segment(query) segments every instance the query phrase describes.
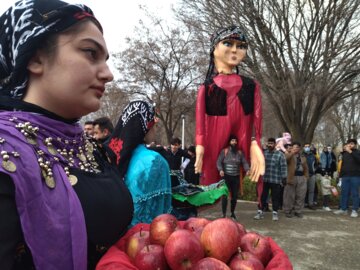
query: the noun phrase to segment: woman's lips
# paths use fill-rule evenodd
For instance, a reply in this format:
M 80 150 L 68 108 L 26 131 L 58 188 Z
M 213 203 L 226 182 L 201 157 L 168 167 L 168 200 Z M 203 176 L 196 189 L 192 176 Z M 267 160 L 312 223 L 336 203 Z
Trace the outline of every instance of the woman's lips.
M 97 92 L 97 96 L 102 97 L 103 93 L 104 93 L 105 89 L 106 88 L 102 87 L 98 86 L 100 87 L 91 87 Z

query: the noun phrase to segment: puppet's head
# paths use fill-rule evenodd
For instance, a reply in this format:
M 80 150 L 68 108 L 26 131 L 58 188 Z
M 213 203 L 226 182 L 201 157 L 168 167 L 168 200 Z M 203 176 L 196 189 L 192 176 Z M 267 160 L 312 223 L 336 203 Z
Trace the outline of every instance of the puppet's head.
M 206 81 L 210 81 L 215 74 L 214 69 L 215 68 L 214 53 L 216 46 L 222 41 L 227 40 L 240 42 L 241 45 L 243 49 L 247 49 L 248 46 L 247 39 L 243 31 L 237 26 L 229 26 L 231 27 L 222 28 L 218 30 L 211 36 L 210 53 L 210 59 L 209 66 L 206 78 Z M 236 70 L 238 74 L 238 69 L 236 65 Z

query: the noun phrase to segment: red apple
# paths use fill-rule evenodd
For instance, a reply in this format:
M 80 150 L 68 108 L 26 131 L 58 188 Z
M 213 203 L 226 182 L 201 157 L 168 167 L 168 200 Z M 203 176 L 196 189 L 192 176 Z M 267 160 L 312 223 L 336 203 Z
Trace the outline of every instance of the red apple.
M 242 251 L 247 251 L 257 256 L 264 266 L 266 266 L 268 262 L 271 258 L 272 257 L 272 253 L 270 245 L 267 239 L 263 236 L 257 233 L 253 232 L 249 232 L 242 237 L 240 246 Z
M 197 263 L 192 270 L 231 270 L 226 264 L 221 261 L 211 257 L 206 257 L 208 258 L 204 258 Z
M 164 248 L 160 245 L 146 245 L 144 248 L 139 251 L 135 257 L 134 263 L 136 267 L 140 270 L 167 270 L 168 268 L 164 253 Z
M 237 222 L 236 224 L 237 224 L 239 231 L 238 246 L 240 246 L 241 240 L 241 239 L 247 232 L 245 228 L 245 226 L 240 223 Z
M 229 264 L 231 270 L 264 270 L 264 267 L 262 263 L 256 256 L 251 253 L 247 252 L 239 252 L 232 258 Z
M 191 231 L 195 231 L 206 226 L 210 221 L 204 218 L 190 217 L 192 218 L 187 219 L 184 224 L 183 228 Z
M 204 252 L 199 239 L 190 231 L 184 229 L 180 229 L 172 233 L 166 242 L 164 248 L 165 257 L 168 263 L 172 270 L 181 270 L 190 269 L 200 260 L 204 257 Z
M 206 225 L 203 230 L 200 240 L 205 252 L 206 257 L 212 257 L 227 263 L 233 254 L 236 253 L 238 246 L 239 231 L 238 227 L 236 223 L 230 219 L 226 218 L 221 218 L 213 221 Z
M 133 260 L 138 252 L 139 251 L 145 246 L 150 244 L 150 232 L 141 228 L 140 231 L 135 233 L 127 239 L 125 247 L 125 250 L 129 257 Z
M 150 227 L 150 243 L 153 244 L 158 244 L 164 246 L 166 241 L 171 234 L 172 233 L 176 230 L 178 229 L 178 222 L 175 216 L 168 214 L 162 214 L 158 216 L 151 222 Z
M 197 229 L 193 231 L 193 235 L 194 233 L 199 240 L 201 239 L 201 235 L 204 228 L 205 227 L 199 227 L 201 228 L 197 228 Z
M 238 251 L 232 258 L 231 261 L 235 258 L 237 258 L 241 260 L 243 260 L 254 259 L 252 258 L 259 260 L 257 256 L 249 252 L 245 251 L 241 251 L 241 249 L 239 246 Z
M 202 231 L 207 224 L 212 222 L 204 218 L 200 218 L 192 217 L 185 222 L 183 228 L 193 232 L 196 236 L 200 239 Z

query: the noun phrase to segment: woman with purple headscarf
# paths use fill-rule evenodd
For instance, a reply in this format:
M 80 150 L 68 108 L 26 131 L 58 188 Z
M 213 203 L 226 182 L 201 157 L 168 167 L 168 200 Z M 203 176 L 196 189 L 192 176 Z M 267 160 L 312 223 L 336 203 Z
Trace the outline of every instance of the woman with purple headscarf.
M 115 166 L 110 164 L 106 155 L 84 134 L 78 121 L 82 116 L 99 109 L 101 98 L 105 90 L 105 84 L 114 78 L 106 63 L 108 53 L 101 26 L 90 9 L 83 5 L 70 4 L 57 0 L 22 0 L 14 3 L 0 18 L 0 220 L 0 269 L 80 270 L 94 269 L 97 262 L 107 248 L 125 233 L 132 219 L 133 207 L 131 196 Z

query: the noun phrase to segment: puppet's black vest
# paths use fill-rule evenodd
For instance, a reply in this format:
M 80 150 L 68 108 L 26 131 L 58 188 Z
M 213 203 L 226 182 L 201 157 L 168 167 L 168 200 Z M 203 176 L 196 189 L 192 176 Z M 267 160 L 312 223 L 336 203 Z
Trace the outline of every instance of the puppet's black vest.
M 213 82 L 210 84 L 205 84 L 205 98 L 206 114 L 213 116 L 222 116 L 227 115 L 227 102 L 226 104 L 227 96 L 227 92 L 223 89 L 218 86 Z M 251 114 L 254 110 L 254 102 L 255 82 L 250 78 L 240 75 L 243 83 L 241 88 L 238 92 L 237 95 L 242 105 L 245 115 Z

